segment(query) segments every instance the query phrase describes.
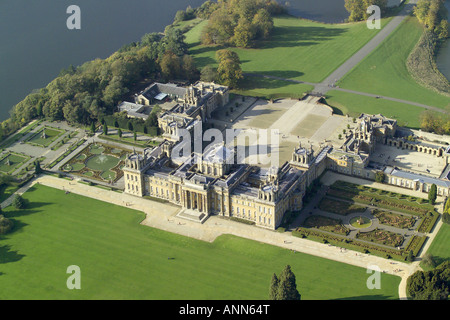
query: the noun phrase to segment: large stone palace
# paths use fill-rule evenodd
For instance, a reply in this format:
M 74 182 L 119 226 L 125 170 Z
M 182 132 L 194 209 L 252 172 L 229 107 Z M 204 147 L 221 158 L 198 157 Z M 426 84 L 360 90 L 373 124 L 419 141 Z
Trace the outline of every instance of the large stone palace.
M 426 192 L 433 183 L 437 184 L 439 194 L 445 196 L 449 194 L 450 186 L 448 179 L 436 178 L 405 172 L 397 168 L 385 167 L 371 167 L 369 158 L 374 152 L 377 144 L 392 145 L 408 147 L 414 143 L 396 136 L 397 121 L 380 115 L 372 115 L 362 114 L 357 120 L 356 128 L 348 131 L 341 146 L 327 144 L 315 149 L 310 145 L 299 145 L 292 152 L 292 159 L 279 167 L 262 168 L 256 165 L 240 164 L 236 162 L 236 147 L 228 146 L 223 143 L 212 144 L 202 151 L 182 158 L 172 157 L 172 152 L 179 142 L 175 132 L 165 128 L 166 138 L 158 147 L 129 155 L 123 168 L 125 180 L 125 192 L 140 197 L 147 196 L 163 199 L 180 206 L 188 214 L 198 215 L 200 221 L 211 215 L 240 218 L 253 222 L 258 226 L 275 230 L 280 224 L 286 211 L 300 211 L 303 206 L 303 198 L 309 186 L 327 170 L 371 180 L 375 180 L 376 172 L 384 172 L 385 182 L 416 190 Z M 436 157 L 446 157 L 447 164 L 450 148 L 414 142 L 415 150 L 431 151 Z M 199 111 L 197 121 L 203 121 L 210 116 L 210 111 L 228 102 L 227 88 L 221 88 L 221 99 L 214 98 L 214 106 Z M 192 122 L 179 120 L 177 112 L 165 112 L 160 117 L 160 121 L 167 122 L 168 127 L 189 126 Z M 189 100 L 185 97 L 181 105 L 188 109 L 192 106 L 200 107 L 198 100 Z M 204 85 L 200 85 L 196 88 L 202 92 L 217 92 L 217 89 L 205 89 Z M 186 90 L 186 95 L 202 97 L 197 93 L 191 88 Z

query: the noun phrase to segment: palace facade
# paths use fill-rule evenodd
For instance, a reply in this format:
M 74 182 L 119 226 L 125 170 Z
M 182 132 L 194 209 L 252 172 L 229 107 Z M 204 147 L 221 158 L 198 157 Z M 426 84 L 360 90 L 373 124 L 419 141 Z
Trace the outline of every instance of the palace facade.
M 300 145 L 293 150 L 291 160 L 279 167 L 263 168 L 258 166 L 237 163 L 236 148 L 220 144 L 212 144 L 201 153 L 194 153 L 182 158 L 172 156 L 173 150 L 179 143 L 176 128 L 185 128 L 193 125 L 195 121 L 204 121 L 210 116 L 209 111 L 225 103 L 228 99 L 224 97 L 214 99 L 216 106 L 199 111 L 196 118 L 186 118 L 182 112 L 163 113 L 159 119 L 164 129 L 166 140 L 154 149 L 129 155 L 123 168 L 125 180 L 125 192 L 139 197 L 148 196 L 165 200 L 180 206 L 187 214 L 194 213 L 201 220 L 211 215 L 217 215 L 247 220 L 260 227 L 271 229 L 276 229 L 282 222 L 284 216 L 287 211 L 300 211 L 303 207 L 303 198 L 309 186 L 327 170 L 375 181 L 376 172 L 384 172 L 385 182 L 416 190 L 427 191 L 432 183 L 438 183 L 438 194 L 449 195 L 450 181 L 443 179 L 435 179 L 405 172 L 397 168 L 372 168 L 369 159 L 377 144 L 391 144 L 394 140 L 398 145 L 401 138 L 396 137 L 397 121 L 380 115 L 370 115 L 362 114 L 357 120 L 357 127 L 346 134 L 343 144 L 339 146 L 325 145 L 316 150 L 311 146 Z M 436 156 L 450 156 L 450 148 L 435 152 Z M 424 143 L 421 147 L 419 141 L 413 145 L 418 148 L 430 148 Z M 188 104 L 179 106 L 189 107 L 192 102 L 198 105 L 198 100 L 189 100 Z M 187 90 L 188 94 L 192 96 L 192 90 Z M 404 147 L 411 145 L 405 142 Z

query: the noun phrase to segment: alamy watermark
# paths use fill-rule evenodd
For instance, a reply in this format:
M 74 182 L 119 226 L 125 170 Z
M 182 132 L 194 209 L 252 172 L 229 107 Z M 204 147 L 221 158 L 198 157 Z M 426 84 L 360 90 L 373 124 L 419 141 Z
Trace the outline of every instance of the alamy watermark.
M 69 290 L 71 290 L 75 289 L 80 290 L 81 288 L 81 270 L 79 266 L 75 265 L 72 265 L 67 268 L 66 272 L 67 274 L 71 274 L 68 278 L 66 282 L 66 285 Z
M 193 152 L 197 154 L 203 154 L 206 159 L 213 162 L 217 161 L 229 164 L 237 164 L 260 165 L 275 167 L 279 167 L 279 157 L 280 131 L 277 129 L 227 129 L 223 132 L 217 129 L 208 129 L 203 132 L 201 123 L 192 130 L 182 129 L 178 129 L 177 134 L 179 142 L 172 150 L 172 160 L 179 162 L 183 162 L 190 157 Z M 209 144 L 204 148 L 205 142 Z M 223 148 L 219 148 L 222 144 Z
M 69 30 L 80 30 L 81 28 L 81 10 L 79 6 L 75 5 L 71 5 L 67 8 L 66 13 L 71 15 L 66 19 L 66 25 Z
M 372 275 L 367 278 L 366 285 L 369 290 L 377 289 L 381 289 L 381 270 L 378 266 L 374 265 L 369 265 L 367 268 L 367 273 Z
M 367 23 L 368 30 L 369 29 L 381 29 L 381 10 L 379 6 L 375 5 L 372 5 L 367 8 L 367 14 L 373 14 L 368 18 Z

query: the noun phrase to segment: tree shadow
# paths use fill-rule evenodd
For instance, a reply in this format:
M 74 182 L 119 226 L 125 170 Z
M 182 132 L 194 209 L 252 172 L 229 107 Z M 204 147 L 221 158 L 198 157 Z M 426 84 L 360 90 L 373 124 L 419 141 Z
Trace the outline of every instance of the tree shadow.
M 10 246 L 6 245 L 2 246 L 0 246 L 0 264 L 10 263 L 12 262 L 16 262 L 22 259 L 25 255 L 20 254 L 16 251 L 12 251 Z
M 391 296 L 379 294 L 377 295 L 373 294 L 375 295 L 367 295 L 348 297 L 344 298 L 332 299 L 335 300 L 389 300 L 396 299 L 396 298 Z
M 245 75 L 245 81 L 242 81 L 242 85 L 241 85 L 240 89 L 244 90 L 263 89 L 276 89 L 285 87 L 288 84 L 297 84 L 300 82 L 291 81 L 286 78 L 296 77 L 300 76 L 304 73 L 295 71 L 269 71 L 264 74 L 269 74 L 280 79 L 268 77 L 264 77 L 262 74 L 256 73 L 255 76 L 249 75 Z
M 290 80 L 297 77 L 301 77 L 305 74 L 302 72 L 291 70 L 272 70 L 270 71 L 258 71 L 252 72 L 250 76 L 259 76 L 264 78 L 264 76 L 270 76 L 280 78 L 281 79 L 276 79 L 272 78 L 273 80 L 290 81 L 299 83 L 295 80 Z M 266 79 L 270 79 L 270 77 L 269 78 L 265 77 Z
M 281 26 L 279 27 L 275 27 L 269 39 L 256 42 L 255 48 L 260 49 L 267 49 L 287 47 L 298 47 L 316 45 L 322 42 L 331 40 L 349 31 L 347 29 L 341 28 L 337 28 L 305 26 Z

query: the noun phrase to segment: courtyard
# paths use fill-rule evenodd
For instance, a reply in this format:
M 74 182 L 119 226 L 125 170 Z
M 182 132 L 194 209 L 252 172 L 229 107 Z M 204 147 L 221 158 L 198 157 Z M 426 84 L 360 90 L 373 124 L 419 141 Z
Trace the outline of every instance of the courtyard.
M 444 157 L 438 157 L 434 155 L 416 151 L 399 148 L 382 144 L 377 144 L 375 151 L 370 157 L 370 161 L 376 163 L 387 166 L 396 167 L 409 171 L 430 176 L 439 177 L 446 166 Z
M 272 137 L 271 132 L 279 132 L 274 142 L 268 139 L 267 143 L 273 147 L 269 149 L 272 157 L 277 157 L 277 162 L 280 166 L 287 161 L 291 160 L 292 152 L 300 143 L 304 146 L 313 146 L 316 152 L 323 144 L 328 139 L 337 131 L 346 123 L 346 118 L 338 115 L 334 115 L 331 108 L 320 103 L 318 98 L 310 97 L 306 100 L 284 99 L 273 101 L 257 100 L 227 126 L 229 128 L 240 130 L 240 135 L 246 135 L 245 129 L 255 129 L 268 130 L 268 135 Z M 247 159 L 250 163 L 259 164 L 263 167 L 268 166 L 274 163 L 264 164 L 249 158 Z M 248 148 L 252 143 L 246 140 L 245 145 L 240 144 L 241 147 Z

